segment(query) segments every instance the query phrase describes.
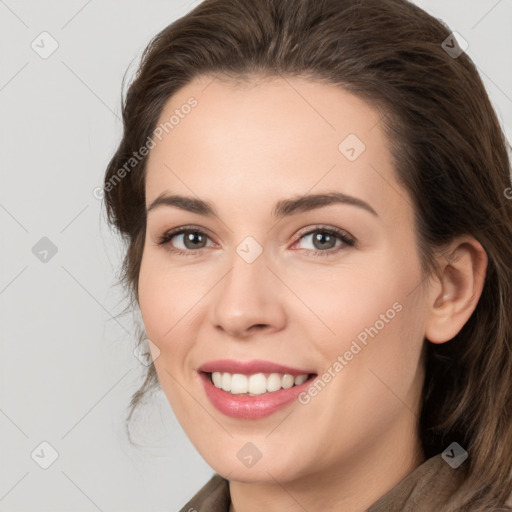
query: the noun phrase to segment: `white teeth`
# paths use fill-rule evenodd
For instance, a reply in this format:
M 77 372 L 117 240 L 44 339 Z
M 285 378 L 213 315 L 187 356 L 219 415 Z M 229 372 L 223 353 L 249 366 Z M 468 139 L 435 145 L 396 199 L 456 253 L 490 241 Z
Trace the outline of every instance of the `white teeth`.
M 299 385 L 303 383 L 307 380 L 307 375 L 302 375 L 295 377 L 294 383 L 295 385 Z
M 289 374 L 285 374 L 283 377 L 282 382 L 282 387 L 286 389 L 287 389 L 291 388 L 294 384 L 294 378 L 293 376 Z
M 231 389 L 231 377 L 229 374 L 223 373 L 222 376 L 221 388 L 225 391 L 230 391 Z
M 215 386 L 219 388 L 222 388 L 222 383 L 223 379 L 222 378 L 222 374 L 219 372 L 214 372 L 212 375 L 212 379 Z
M 233 374 L 231 381 L 231 390 L 230 390 L 232 394 L 240 394 L 248 392 L 248 379 L 246 375 L 240 374 Z M 226 374 L 222 377 L 224 378 Z
M 280 389 L 281 389 L 281 377 L 280 375 L 276 373 L 271 373 L 267 379 L 267 391 L 270 392 L 276 391 Z
M 218 388 L 236 394 L 243 394 L 248 393 L 251 395 L 259 395 L 268 392 L 278 391 L 280 388 L 289 389 L 295 385 L 299 385 L 305 382 L 309 376 L 306 373 L 295 377 L 289 374 L 270 373 L 268 376 L 262 373 L 253 374 L 248 376 L 243 374 L 232 374 L 225 372 L 213 372 L 211 375 L 213 384 Z
M 267 391 L 266 386 L 266 376 L 262 373 L 258 373 L 260 374 L 255 374 L 250 376 L 248 380 L 248 392 L 255 395 L 262 394 Z

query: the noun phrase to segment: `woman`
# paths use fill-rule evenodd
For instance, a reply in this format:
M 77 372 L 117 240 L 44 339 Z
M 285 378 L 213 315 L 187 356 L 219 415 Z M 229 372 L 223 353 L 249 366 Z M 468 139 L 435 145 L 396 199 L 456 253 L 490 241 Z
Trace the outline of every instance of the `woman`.
M 141 312 L 153 359 L 144 384 L 132 399 L 132 412 L 146 392 L 160 384 L 182 427 L 199 452 L 217 473 L 182 510 L 248 512 L 259 510 L 416 511 L 468 511 L 510 510 L 506 503 L 511 492 L 512 444 L 512 216 L 510 166 L 505 139 L 475 66 L 446 26 L 406 0 L 207 0 L 158 34 L 146 49 L 123 106 L 124 136 L 106 172 L 104 189 L 109 220 L 128 242 L 122 277 Z

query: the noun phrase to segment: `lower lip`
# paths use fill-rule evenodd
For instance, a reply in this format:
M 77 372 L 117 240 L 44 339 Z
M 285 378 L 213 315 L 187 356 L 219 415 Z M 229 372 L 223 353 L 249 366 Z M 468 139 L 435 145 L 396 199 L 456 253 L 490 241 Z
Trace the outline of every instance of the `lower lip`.
M 316 376 L 311 377 L 302 384 L 286 389 L 253 396 L 242 394 L 235 395 L 218 388 L 211 381 L 209 375 L 203 372 L 199 372 L 207 396 L 215 408 L 225 415 L 236 418 L 251 419 L 256 419 L 268 416 L 282 409 L 295 400 L 299 394 L 307 388 Z

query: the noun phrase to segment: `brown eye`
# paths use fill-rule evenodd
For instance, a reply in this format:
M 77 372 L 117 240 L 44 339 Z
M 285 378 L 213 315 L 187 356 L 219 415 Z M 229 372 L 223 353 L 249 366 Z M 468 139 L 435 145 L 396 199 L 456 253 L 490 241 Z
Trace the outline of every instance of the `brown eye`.
M 203 234 L 197 231 L 186 231 L 182 233 L 183 235 L 183 243 L 187 249 L 195 249 L 204 247 L 206 243 L 207 237 Z M 180 235 L 174 235 L 174 237 Z
M 311 252 L 317 255 L 327 255 L 335 253 L 339 251 L 355 245 L 355 240 L 349 234 L 342 230 L 333 227 L 325 228 L 318 227 L 301 235 L 298 243 L 305 240 L 313 246 L 312 248 L 302 247 L 306 252 Z
M 168 232 L 161 236 L 158 241 L 158 245 L 163 245 L 168 246 L 168 249 L 172 252 L 181 253 L 194 252 L 207 247 L 207 243 L 209 239 L 208 235 L 199 229 L 183 228 Z
M 318 232 L 313 235 L 312 241 L 316 249 L 328 249 L 333 248 L 336 244 L 336 237 L 330 234 L 323 232 Z

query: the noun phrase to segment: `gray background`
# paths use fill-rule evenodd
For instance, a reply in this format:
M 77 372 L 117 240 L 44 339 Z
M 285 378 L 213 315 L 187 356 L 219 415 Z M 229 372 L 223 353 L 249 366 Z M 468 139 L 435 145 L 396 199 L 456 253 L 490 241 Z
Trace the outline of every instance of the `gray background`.
M 104 221 L 101 201 L 94 196 L 94 188 L 101 186 L 104 169 L 120 138 L 120 91 L 123 74 L 130 65 L 130 77 L 142 51 L 152 36 L 199 2 L 171 1 L 82 0 L 56 1 L 0 0 L 0 103 L 1 148 L 0 227 L 1 231 L 0 306 L 1 310 L 0 511 L 137 511 L 178 510 L 213 473 L 182 432 L 162 392 L 158 393 L 151 404 L 142 408 L 133 424 L 134 439 L 142 446 L 131 447 L 123 431 L 123 420 L 131 395 L 141 383 L 144 367 L 132 353 L 135 343 L 133 320 L 129 315 L 119 316 L 124 307 L 122 290 L 113 286 L 122 256 L 122 244 L 112 236 Z M 467 52 L 476 63 L 510 141 L 512 137 L 512 0 L 423 0 L 415 3 L 444 20 L 470 43 Z M 39 53 L 51 49 L 52 40 L 39 34 L 46 30 L 60 46 L 45 60 L 30 46 L 34 40 Z M 59 456 L 47 470 L 39 465 L 51 462 L 51 449 L 39 443 L 48 442 Z M 44 237 L 58 250 L 53 253 Z

